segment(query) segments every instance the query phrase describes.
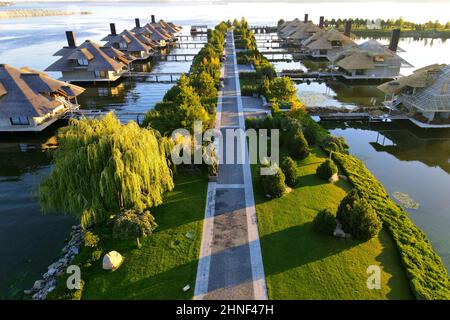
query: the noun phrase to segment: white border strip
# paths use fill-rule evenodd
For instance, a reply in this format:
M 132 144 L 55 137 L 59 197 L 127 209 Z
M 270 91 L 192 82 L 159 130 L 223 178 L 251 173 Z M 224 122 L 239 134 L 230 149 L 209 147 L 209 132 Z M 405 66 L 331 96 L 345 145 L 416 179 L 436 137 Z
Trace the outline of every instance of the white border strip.
M 199 260 L 197 271 L 194 295 L 194 300 L 202 300 L 204 296 L 208 291 L 209 277 L 211 257 L 211 250 L 213 238 L 214 215 L 215 211 L 216 186 L 216 182 L 208 182 L 208 188 L 205 209 L 205 217 L 203 225 L 203 229 Z

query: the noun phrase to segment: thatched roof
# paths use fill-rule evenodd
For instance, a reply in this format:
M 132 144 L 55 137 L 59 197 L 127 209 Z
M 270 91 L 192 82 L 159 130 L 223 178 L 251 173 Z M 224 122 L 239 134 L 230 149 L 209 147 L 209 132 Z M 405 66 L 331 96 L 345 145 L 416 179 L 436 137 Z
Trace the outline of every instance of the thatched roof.
M 303 40 L 308 38 L 312 36 L 314 33 L 323 31 L 323 30 L 316 25 L 311 22 L 307 22 L 309 23 L 303 23 L 294 29 L 288 32 L 287 32 L 283 34 L 288 38 L 290 38 L 298 40 Z
M 418 109 L 425 112 L 450 112 L 450 93 L 449 89 L 450 77 L 450 65 L 447 65 L 437 72 L 433 71 L 428 73 L 428 77 L 431 78 L 428 82 L 429 84 L 424 87 L 417 87 L 415 93 L 411 95 L 402 95 L 402 103 L 404 104 L 413 106 Z
M 340 67 L 347 70 L 361 70 L 374 69 L 375 65 L 371 56 L 367 55 L 367 53 L 365 52 L 352 52 L 352 53 L 339 60 L 336 64 Z
M 310 37 L 309 42 L 306 46 L 311 50 L 315 50 L 332 49 L 333 47 L 333 42 L 337 42 L 341 44 L 344 49 L 349 47 L 356 46 L 356 43 L 352 39 L 348 37 L 336 30 L 332 29 L 331 30 L 325 31 L 316 32 L 313 36 Z
M 288 33 L 295 29 L 302 24 L 304 23 L 297 18 L 295 18 L 295 19 L 291 21 L 287 21 L 282 24 L 278 29 L 279 32 L 283 35 L 286 33 Z
M 162 40 L 166 41 L 171 39 L 172 37 L 171 35 L 166 33 L 165 31 L 160 28 L 162 27 L 158 27 L 152 24 L 147 24 L 146 26 L 151 32 L 150 38 L 155 41 L 158 42 Z
M 127 45 L 126 51 L 131 52 L 150 52 L 153 48 L 142 41 L 137 37 L 135 33 L 127 30 L 124 31 L 117 35 L 109 35 L 101 40 L 108 42 L 104 45 L 110 47 L 120 48 L 118 44 L 125 42 Z
M 83 88 L 60 81 L 54 79 L 42 72 L 37 72 L 28 68 L 17 69 L 5 64 L 0 65 L 0 117 L 5 118 L 21 116 L 24 117 L 38 117 L 43 116 L 51 112 L 63 103 L 55 98 L 58 96 L 75 97 L 84 92 Z
M 386 65 L 404 67 L 408 67 L 412 66 L 397 54 L 375 40 L 369 40 L 357 46 L 352 46 L 342 51 L 337 53 L 329 58 L 333 63 L 347 70 L 356 70 L 373 69 L 377 59 L 382 59 Z
M 405 87 L 418 88 L 424 88 L 429 86 L 433 84 L 437 79 L 436 75 L 441 74 L 439 73 L 448 66 L 444 64 L 434 64 L 416 70 L 410 75 L 402 77 L 398 79 L 384 83 L 376 88 L 387 94 L 396 94 L 402 91 Z
M 73 71 L 79 67 L 77 61 L 78 57 L 83 56 L 87 58 L 88 62 L 87 71 L 120 71 L 129 63 L 135 59 L 127 55 L 118 50 L 111 47 L 104 47 L 90 40 L 87 40 L 82 44 L 76 48 L 64 47 L 64 55 L 58 60 L 47 68 L 46 71 Z M 58 51 L 62 53 L 62 50 Z

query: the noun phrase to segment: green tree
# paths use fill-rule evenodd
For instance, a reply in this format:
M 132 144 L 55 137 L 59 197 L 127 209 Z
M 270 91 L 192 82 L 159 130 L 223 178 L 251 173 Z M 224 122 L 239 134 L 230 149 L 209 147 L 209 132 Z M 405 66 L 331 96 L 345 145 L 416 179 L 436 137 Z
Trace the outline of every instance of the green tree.
M 291 131 L 289 135 L 289 151 L 291 156 L 297 159 L 301 159 L 306 158 L 309 154 L 309 146 L 307 141 L 303 134 L 302 130 L 298 127 L 294 127 Z
M 289 77 L 284 77 L 280 78 L 275 78 L 271 81 L 270 82 L 268 90 L 269 89 L 270 98 L 272 99 L 284 101 L 291 101 L 296 95 L 297 91 L 292 81 Z
M 343 228 L 349 231 L 354 238 L 360 240 L 368 240 L 376 236 L 380 231 L 382 227 L 382 223 L 380 219 L 373 208 L 368 201 L 364 198 L 359 198 L 354 201 L 352 206 L 347 205 L 347 206 L 349 221 L 347 224 L 343 224 Z
M 324 209 L 324 210 L 319 211 L 313 221 L 315 229 L 320 232 L 327 235 L 332 235 L 336 227 L 336 219 L 333 213 L 328 209 Z
M 141 128 L 134 121 L 124 125 L 111 113 L 100 119 L 94 119 L 72 120 L 69 126 L 62 128 L 58 134 L 59 149 L 55 152 L 54 161 L 54 167 L 49 177 L 42 182 L 39 189 L 41 207 L 46 212 L 56 211 L 74 215 L 79 217 L 83 226 L 102 221 L 111 213 L 118 213 L 130 209 L 141 212 L 147 208 L 156 206 L 162 203 L 164 192 L 174 189 L 172 174 L 167 163 L 164 148 L 160 143 L 158 134 L 152 130 Z
M 284 157 L 281 163 L 281 169 L 285 176 L 285 180 L 287 185 L 291 187 L 293 187 L 297 184 L 298 176 L 296 164 L 294 160 L 292 158 L 288 157 Z
M 318 166 L 316 172 L 319 177 L 326 180 L 330 179 L 332 176 L 338 172 L 338 168 L 337 167 L 332 160 L 328 159 L 326 160 Z
M 273 198 L 278 198 L 282 196 L 285 192 L 286 190 L 285 177 L 281 169 L 278 166 L 274 169 L 276 169 L 276 173 L 271 175 L 261 175 L 260 177 L 261 185 L 266 195 L 270 195 Z

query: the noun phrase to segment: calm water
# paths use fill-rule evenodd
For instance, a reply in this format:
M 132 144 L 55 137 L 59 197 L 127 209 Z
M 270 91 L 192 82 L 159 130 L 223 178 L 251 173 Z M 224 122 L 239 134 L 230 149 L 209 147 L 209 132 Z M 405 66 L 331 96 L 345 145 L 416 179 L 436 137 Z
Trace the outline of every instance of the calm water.
M 86 39 L 99 40 L 109 33 L 109 22 L 115 22 L 118 30 L 132 28 L 136 17 L 141 18 L 141 23 L 147 22 L 151 14 L 183 26 L 187 33 L 191 24 L 205 24 L 212 26 L 221 20 L 245 15 L 251 24 L 275 24 L 279 18 L 290 19 L 308 12 L 311 19 L 316 20 L 321 15 L 345 18 L 349 16 L 390 18 L 393 12 L 402 12 L 403 18 L 421 22 L 430 19 L 422 12 L 430 12 L 429 4 L 420 3 L 402 4 L 389 4 L 390 11 L 384 5 L 365 3 L 342 3 L 334 5 L 323 3 L 259 3 L 201 3 L 195 2 L 171 3 L 86 3 L 60 3 L 22 4 L 5 9 L 39 8 L 90 12 L 94 14 L 59 17 L 44 17 L 0 20 L 0 63 L 7 63 L 19 67 L 25 65 L 42 70 L 56 60 L 53 53 L 66 44 L 65 30 L 75 30 L 78 44 Z M 52 128 L 45 133 L 36 135 L 0 136 L 0 298 L 20 297 L 23 289 L 27 288 L 46 271 L 46 267 L 57 257 L 71 226 L 75 222 L 72 218 L 60 215 L 42 216 L 37 201 L 37 189 L 40 180 L 51 171 L 51 162 L 48 147 L 54 144 L 53 134 L 56 128 Z M 379 132 L 373 128 L 334 128 L 333 133 L 344 136 L 351 145 L 351 152 L 359 156 L 387 188 L 389 192 L 400 191 L 407 193 L 421 205 L 419 210 L 410 211 L 412 218 L 431 238 L 436 248 L 450 267 L 450 242 L 446 231 L 450 228 L 450 206 L 448 193 L 450 189 L 449 150 L 449 131 L 440 133 L 439 139 L 425 139 L 422 132 L 408 126 L 396 125 L 395 130 L 381 133 L 386 139 L 395 143 L 397 148 L 375 148 L 373 143 Z M 115 86 L 105 86 L 89 87 L 79 100 L 84 108 L 111 109 L 138 112 L 145 112 L 157 103 L 171 85 L 127 80 Z M 333 81 L 326 83 L 311 82 L 297 84 L 300 96 L 309 106 L 331 106 L 347 108 L 370 105 L 381 102 L 382 96 L 375 86 L 365 85 L 349 85 Z M 450 41 L 402 39 L 399 46 L 408 52 L 400 54 L 417 68 L 435 62 L 450 63 Z M 302 61 L 289 63 L 283 62 L 275 63 L 276 70 L 291 69 L 315 70 L 325 67 L 323 62 Z M 191 63 L 177 62 L 163 62 L 153 66 L 135 66 L 162 72 L 186 72 Z M 434 19 L 448 20 L 449 3 L 433 4 Z M 196 49 L 176 49 L 177 52 L 196 52 Z M 406 69 L 401 72 L 406 74 L 415 69 Z M 379 40 L 386 43 L 388 39 Z

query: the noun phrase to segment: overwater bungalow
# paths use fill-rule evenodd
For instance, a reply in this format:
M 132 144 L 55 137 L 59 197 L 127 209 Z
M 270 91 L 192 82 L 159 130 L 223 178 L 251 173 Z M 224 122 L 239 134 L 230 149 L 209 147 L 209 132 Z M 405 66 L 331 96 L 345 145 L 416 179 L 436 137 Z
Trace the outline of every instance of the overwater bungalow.
M 106 42 L 105 46 L 114 48 L 119 50 L 133 57 L 137 60 L 146 60 L 152 56 L 154 49 L 148 42 L 143 39 L 144 35 L 137 36 L 134 32 L 125 30 L 119 34 L 116 33 L 115 23 L 110 24 L 111 33 L 101 40 Z M 137 19 L 136 23 L 136 27 L 139 28 L 139 23 Z
M 45 71 L 58 71 L 62 73 L 62 80 L 70 82 L 112 82 L 117 80 L 122 77 L 125 73 L 129 71 L 129 64 L 136 59 L 112 47 L 103 46 L 90 40 L 87 40 L 79 46 L 76 45 L 73 31 L 66 32 L 68 42 L 68 46 L 63 48 L 53 55 L 62 57 L 48 67 Z
M 450 65 L 442 64 L 434 64 L 417 70 L 411 74 L 383 84 L 377 87 L 385 94 L 385 106 L 392 109 L 400 105 L 405 108 L 408 115 L 413 118 L 422 122 L 440 124 L 450 124 L 450 93 L 449 89 L 450 79 Z
M 397 54 L 399 35 L 399 30 L 395 30 L 389 46 L 387 47 L 372 39 L 365 42 L 357 46 L 353 46 L 334 55 L 329 57 L 330 60 L 342 75 L 345 79 L 393 79 L 398 77 L 402 68 L 413 67 Z
M 308 14 L 305 14 L 305 17 L 303 21 L 301 21 L 297 18 L 291 21 L 283 23 L 278 29 L 278 33 L 281 38 L 287 41 L 294 43 L 301 44 L 302 41 L 311 37 L 317 32 L 322 31 L 323 26 L 319 26 L 315 24 L 308 20 Z M 323 22 L 322 18 L 320 22 Z
M 0 132 L 5 132 L 32 131 L 36 132 L 41 131 L 53 123 L 68 111 L 77 109 L 78 105 L 76 97 L 82 93 L 84 89 L 78 86 L 54 79 L 45 73 L 34 70 L 26 67 L 18 69 L 6 64 L 0 64 Z
M 329 30 L 322 30 L 317 32 L 313 35 L 307 39 L 302 42 L 302 45 L 306 47 L 311 56 L 315 58 L 329 58 L 336 55 L 344 50 L 354 47 L 357 45 L 350 36 L 333 29 Z

